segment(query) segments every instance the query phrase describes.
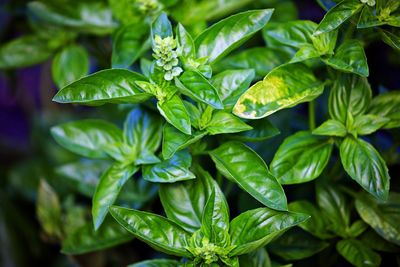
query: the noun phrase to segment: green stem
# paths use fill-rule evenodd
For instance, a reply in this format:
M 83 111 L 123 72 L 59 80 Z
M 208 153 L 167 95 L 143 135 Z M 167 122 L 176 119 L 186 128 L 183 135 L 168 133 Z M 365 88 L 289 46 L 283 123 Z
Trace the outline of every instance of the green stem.
M 308 106 L 309 110 L 308 109 L 309 115 L 309 127 L 312 132 L 316 127 L 315 110 L 315 101 L 310 101 Z

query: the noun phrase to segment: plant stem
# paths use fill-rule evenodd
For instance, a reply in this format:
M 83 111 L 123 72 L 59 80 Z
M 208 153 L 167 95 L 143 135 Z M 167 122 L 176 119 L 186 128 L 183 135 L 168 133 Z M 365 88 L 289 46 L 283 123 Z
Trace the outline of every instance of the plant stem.
M 309 121 L 309 127 L 312 132 L 316 127 L 315 110 L 315 101 L 313 100 L 314 101 L 310 101 L 308 106 L 309 110 L 308 109 Z

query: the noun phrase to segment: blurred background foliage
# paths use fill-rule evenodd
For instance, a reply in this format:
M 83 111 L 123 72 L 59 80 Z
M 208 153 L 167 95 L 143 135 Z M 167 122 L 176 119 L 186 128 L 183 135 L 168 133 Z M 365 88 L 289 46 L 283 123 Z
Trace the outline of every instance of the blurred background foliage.
M 308 19 L 319 23 L 325 13 L 323 6 L 331 7 L 334 1 L 292 0 L 241 0 L 237 1 L 205 0 L 163 0 L 158 10 L 149 12 L 138 0 L 111 0 L 107 1 L 89 0 L 44 0 L 40 1 L 4 0 L 0 2 L 0 233 L 0 266 L 8 267 L 43 266 L 123 266 L 135 261 L 158 256 L 135 240 L 111 249 L 87 253 L 83 248 L 76 256 L 60 254 L 61 244 L 68 253 L 66 241 L 78 229 L 86 232 L 90 243 L 91 230 L 84 226 L 90 223 L 90 199 L 100 172 L 108 166 L 108 162 L 83 160 L 61 148 L 50 136 L 49 127 L 65 121 L 87 118 L 101 118 L 121 125 L 129 107 L 109 105 L 94 108 L 68 105 L 62 106 L 51 101 L 58 88 L 79 77 L 105 68 L 130 66 L 149 46 L 148 40 L 149 22 L 163 9 L 175 20 L 179 21 L 193 33 L 197 33 L 214 21 L 243 10 L 271 7 L 275 8 L 272 21 L 287 21 L 299 19 Z M 400 88 L 400 53 L 377 39 L 372 31 L 359 32 L 368 44 L 366 51 L 371 74 L 369 79 L 375 94 Z M 273 138 L 253 145 L 256 150 L 268 163 L 284 138 L 298 130 L 307 129 L 306 106 L 301 105 L 270 116 L 271 121 L 282 133 Z M 400 184 L 396 176 L 399 171 L 399 148 L 400 136 L 398 130 L 379 132 L 371 137 L 372 141 L 384 155 L 392 177 L 391 190 L 400 192 Z M 155 196 L 156 188 L 143 183 L 140 188 L 129 187 L 119 196 L 119 201 L 142 206 L 146 209 L 160 210 L 159 200 Z M 347 266 L 331 248 L 315 256 L 299 262 L 297 266 L 329 266 Z M 228 198 L 239 205 L 234 214 L 258 205 L 254 200 L 234 187 L 227 190 Z M 314 193 L 313 183 L 284 187 L 290 200 L 300 198 L 310 198 Z M 227 62 L 219 64 L 221 69 L 245 57 L 246 48 L 264 47 L 265 43 L 260 34 L 253 38 Z M 261 77 L 275 66 L 285 62 L 284 55 L 282 61 L 274 61 L 276 55 L 270 59 L 266 54 L 257 73 Z M 323 121 L 327 114 L 326 106 L 327 96 L 326 92 L 317 102 L 317 124 Z M 123 45 L 143 47 L 132 54 Z M 113 47 L 119 43 L 122 54 L 113 54 Z M 340 175 L 344 173 L 331 168 L 329 176 Z M 132 26 L 138 33 L 131 37 L 127 28 L 132 31 Z M 140 62 L 135 62 L 130 68 L 138 70 Z M 279 248 L 278 244 L 270 249 L 277 252 L 279 260 Z M 393 259 L 389 257 L 383 264 L 393 264 Z M 80 59 L 70 62 L 72 56 Z M 122 38 L 128 42 L 115 42 Z

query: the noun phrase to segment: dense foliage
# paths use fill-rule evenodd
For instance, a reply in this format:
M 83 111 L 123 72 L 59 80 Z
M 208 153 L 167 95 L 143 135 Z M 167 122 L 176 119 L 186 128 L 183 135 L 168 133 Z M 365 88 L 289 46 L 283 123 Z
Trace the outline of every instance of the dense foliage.
M 368 62 L 365 49 L 378 43 L 390 51 L 393 61 L 399 64 L 400 46 L 400 2 L 396 0 L 369 0 L 317 1 L 326 12 L 320 23 L 298 19 L 294 1 L 251 1 L 139 0 L 79 1 L 43 1 L 28 2 L 27 8 L 31 32 L 0 46 L 0 67 L 12 75 L 14 69 L 35 65 L 51 58 L 51 75 L 58 90 L 52 100 L 58 103 L 75 105 L 65 109 L 69 115 L 54 114 L 44 127 L 58 145 L 38 134 L 37 138 L 48 143 L 37 156 L 43 158 L 37 176 L 36 215 L 41 226 L 43 240 L 61 245 L 61 252 L 83 266 L 82 257 L 90 260 L 89 266 L 174 266 L 232 266 L 261 267 L 286 265 L 305 266 L 375 266 L 400 264 L 400 184 L 392 177 L 399 162 L 400 92 L 384 87 L 385 78 L 374 74 Z M 96 50 L 108 45 L 112 51 L 110 59 Z M 100 250 L 115 248 L 114 258 Z M 24 175 L 14 169 L 9 177 Z M 133 250 L 145 251 L 129 257 Z M 370 75 L 374 80 L 374 86 L 369 81 Z M 7 186 L 15 189 L 16 182 Z

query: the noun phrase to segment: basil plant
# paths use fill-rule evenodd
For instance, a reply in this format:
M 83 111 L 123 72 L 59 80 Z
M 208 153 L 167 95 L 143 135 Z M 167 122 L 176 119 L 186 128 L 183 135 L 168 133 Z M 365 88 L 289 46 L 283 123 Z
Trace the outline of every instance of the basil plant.
M 46 225 L 45 198 L 48 186 L 42 184 L 39 212 L 43 226 L 61 237 L 63 253 L 81 254 L 115 246 L 136 239 L 147 244 L 147 249 L 157 251 L 156 257 L 139 262 L 133 262 L 131 266 L 280 266 L 319 255 L 333 254 L 355 266 L 378 266 L 385 261 L 378 252 L 398 253 L 400 242 L 400 194 L 390 190 L 390 177 L 387 165 L 396 162 L 396 151 L 381 151 L 375 132 L 395 133 L 400 124 L 399 110 L 400 95 L 398 90 L 375 95 L 368 79 L 371 72 L 364 48 L 373 40 L 386 42 L 395 51 L 399 52 L 399 22 L 400 2 L 392 0 L 365 1 L 361 0 L 321 1 L 320 5 L 328 11 L 320 23 L 304 20 L 281 21 L 274 16 L 274 9 L 257 9 L 244 11 L 215 21 L 224 12 L 204 17 L 215 22 L 208 27 L 193 11 L 193 22 L 201 25 L 196 28 L 181 12 L 187 12 L 173 1 L 142 1 L 139 11 L 146 15 L 127 22 L 131 14 L 124 4 L 110 1 L 113 11 L 127 25 L 113 34 L 112 67 L 86 75 L 87 69 L 66 65 L 78 74 L 64 79 L 53 99 L 57 103 L 93 106 L 116 103 L 126 115 L 124 124 L 93 118 L 66 122 L 52 127 L 50 132 L 58 144 L 87 160 L 58 167 L 56 172 L 82 183 L 83 172 L 96 172 L 96 181 L 81 188 L 80 192 L 92 198 L 91 213 L 92 222 L 67 235 Z M 307 101 L 309 126 L 296 127 L 294 133 L 281 123 L 284 137 L 277 148 L 268 140 L 281 132 L 269 121 L 279 122 L 280 117 L 290 113 L 290 123 L 297 119 Z M 74 56 L 86 62 L 79 47 L 68 47 L 69 51 L 57 55 L 53 63 L 53 76 L 64 75 L 59 63 Z M 31 5 L 32 10 L 48 10 L 44 4 L 38 2 Z M 80 25 L 86 29 L 99 33 L 93 25 Z M 182 1 L 187 10 L 195 1 Z M 252 44 L 263 41 L 267 44 L 257 48 Z M 45 19 L 53 20 L 58 18 L 50 14 Z M 67 26 L 77 27 L 72 19 Z M 153 204 L 160 200 L 163 209 Z

